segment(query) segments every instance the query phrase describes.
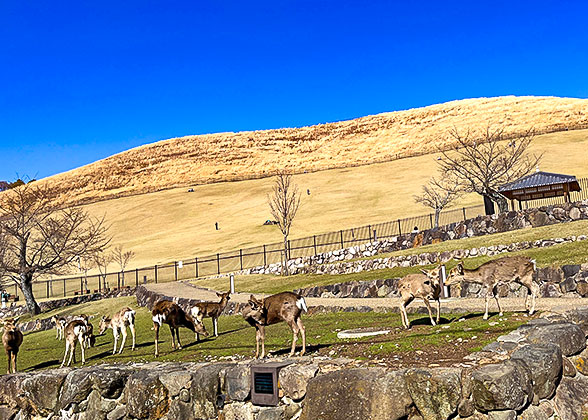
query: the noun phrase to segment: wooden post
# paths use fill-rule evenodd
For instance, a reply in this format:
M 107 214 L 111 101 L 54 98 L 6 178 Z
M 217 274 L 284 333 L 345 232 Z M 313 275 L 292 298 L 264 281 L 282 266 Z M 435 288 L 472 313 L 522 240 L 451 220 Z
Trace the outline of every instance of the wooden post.
M 401 223 L 399 218 L 397 221 L 399 233 L 399 236 L 402 235 L 401 227 Z
M 66 279 L 63 279 L 63 287 L 64 293 L 63 291 L 63 296 L 66 297 Z
M 264 265 L 265 267 L 267 264 L 266 250 L 266 246 L 264 243 L 263 247 L 263 251 Z
M 175 281 L 179 280 L 178 279 L 178 270 L 177 261 L 174 261 L 174 273 Z
M 82 296 L 85 293 L 83 281 L 83 279 L 84 278 L 80 277 L 80 289 Z
M 117 288 L 120 289 L 121 287 L 121 281 L 120 272 L 118 272 L 117 275 Z
M 341 248 L 342 250 L 344 247 L 344 245 L 343 232 L 344 231 L 340 230 L 340 234 Z
M 157 263 L 154 267 L 154 277 L 155 283 L 158 283 L 158 268 Z
M 316 235 L 313 235 L 313 241 L 314 253 L 316 257 L 317 255 L 317 250 Z
M 371 225 L 368 225 L 368 239 L 370 239 L 372 231 Z M 362 239 L 361 237 L 360 239 Z
M 220 274 L 220 255 L 221 254 L 217 253 L 217 274 Z
M 138 268 L 135 269 L 136 279 L 136 286 L 140 285 L 139 284 L 139 279 L 138 281 L 139 277 Z
M 374 228 L 373 231 L 373 236 L 374 242 L 377 241 L 377 229 Z
M 239 250 L 240 265 L 240 269 L 243 270 L 243 256 L 242 249 Z
M 49 281 L 46 281 L 46 296 L 48 300 L 49 297 Z
M 198 268 L 198 259 L 199 258 L 195 257 L 195 274 L 197 279 L 199 277 Z
M 433 214 L 431 213 L 429 214 L 430 222 L 430 228 L 432 229 L 434 228 L 433 223 Z
M 465 221 L 467 220 L 466 215 L 466 211 L 465 207 L 462 208 L 464 222 Z

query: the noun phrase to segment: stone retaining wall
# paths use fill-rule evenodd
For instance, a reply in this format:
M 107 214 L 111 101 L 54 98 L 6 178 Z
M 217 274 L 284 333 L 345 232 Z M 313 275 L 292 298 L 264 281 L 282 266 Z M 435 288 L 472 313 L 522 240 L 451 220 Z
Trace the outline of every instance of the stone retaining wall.
M 585 342 L 588 331 L 588 307 L 573 310 L 562 315 L 550 314 L 530 322 L 468 357 L 469 363 L 445 368 L 420 368 L 395 371 L 382 368 L 353 368 L 354 361 L 306 357 L 287 360 L 292 363 L 280 371 L 279 378 L 281 400 L 277 407 L 258 407 L 250 403 L 250 372 L 251 360 L 210 363 L 139 363 L 60 369 L 0 376 L 0 418 L 8 420 L 43 419 L 91 419 L 110 420 L 129 419 L 318 420 L 347 420 L 351 419 L 392 420 L 504 419 L 547 420 L 556 416 L 561 420 L 583 420 L 583 410 L 588 409 L 588 355 Z
M 588 297 L 588 264 L 580 265 L 565 265 L 561 267 L 549 267 L 537 269 L 536 280 L 540 286 L 540 297 Z M 400 278 L 389 278 L 369 281 L 356 281 L 317 286 L 295 290 L 294 292 L 306 297 L 366 298 L 389 297 L 398 297 L 397 285 Z M 485 297 L 485 291 L 480 284 L 472 283 L 463 283 L 461 289 L 456 285 L 450 287 L 451 296 L 472 297 Z M 499 297 L 519 297 L 526 296 L 527 289 L 519 284 L 513 283 L 498 286 Z
M 357 245 L 347 248 L 311 256 L 298 258 L 288 261 L 289 273 L 294 274 L 306 273 L 321 274 L 340 274 L 344 272 L 350 272 L 358 266 L 354 264 L 346 266 L 327 268 L 321 266 L 345 261 L 362 257 L 370 257 L 378 254 L 415 248 L 419 246 L 451 240 L 510 231 L 527 228 L 588 219 L 588 199 L 584 201 L 502 213 L 489 216 L 481 216 L 461 222 L 455 223 L 438 228 L 425 230 L 417 234 L 406 234 L 394 237 Z M 235 272 L 235 274 L 280 274 L 283 266 L 279 263 L 266 266 L 260 266 Z M 399 258 L 398 265 L 385 266 L 381 268 L 403 266 L 406 262 Z M 370 268 L 368 263 L 364 263 L 364 269 L 356 268 L 359 272 Z M 499 252 L 508 252 L 508 246 L 504 245 Z M 212 277 L 225 277 L 227 274 Z

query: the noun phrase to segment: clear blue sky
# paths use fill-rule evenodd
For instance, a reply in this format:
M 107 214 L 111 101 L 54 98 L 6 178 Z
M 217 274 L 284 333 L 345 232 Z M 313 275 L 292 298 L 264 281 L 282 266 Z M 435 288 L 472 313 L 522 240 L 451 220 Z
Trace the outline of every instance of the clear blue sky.
M 297 126 L 348 119 L 381 112 L 405 109 L 464 98 L 513 94 L 588 97 L 588 7 L 584 1 L 481 2 L 399 1 L 206 1 L 18 1 L 0 0 L 0 179 L 14 179 L 17 173 L 41 177 L 71 169 L 138 145 L 181 135 Z

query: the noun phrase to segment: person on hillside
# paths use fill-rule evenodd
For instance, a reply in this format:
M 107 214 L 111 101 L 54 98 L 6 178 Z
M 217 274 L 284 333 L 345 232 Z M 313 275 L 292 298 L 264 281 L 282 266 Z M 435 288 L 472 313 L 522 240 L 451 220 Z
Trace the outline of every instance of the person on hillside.
M 9 294 L 5 291 L 7 290 L 2 289 L 1 293 L 0 291 L 0 296 L 2 310 L 6 308 L 6 304 L 8 301 Z
M 416 234 L 420 233 L 419 232 L 418 226 L 415 226 L 411 233 Z

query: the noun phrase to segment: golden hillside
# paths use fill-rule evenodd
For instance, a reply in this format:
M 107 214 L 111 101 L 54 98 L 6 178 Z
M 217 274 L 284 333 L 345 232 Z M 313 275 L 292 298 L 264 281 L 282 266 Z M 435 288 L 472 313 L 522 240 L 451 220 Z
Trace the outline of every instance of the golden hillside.
M 358 119 L 299 128 L 288 128 L 259 131 L 188 136 L 166 140 L 138 147 L 79 168 L 47 178 L 41 182 L 52 183 L 61 202 L 88 202 L 161 190 L 174 187 L 262 177 L 281 169 L 300 172 L 361 165 L 433 152 L 452 143 L 448 131 L 455 126 L 458 130 L 486 128 L 487 124 L 506 126 L 509 133 L 516 135 L 531 127 L 541 133 L 588 127 L 588 100 L 571 98 L 506 96 L 508 97 L 467 99 L 427 107 L 363 117 Z

